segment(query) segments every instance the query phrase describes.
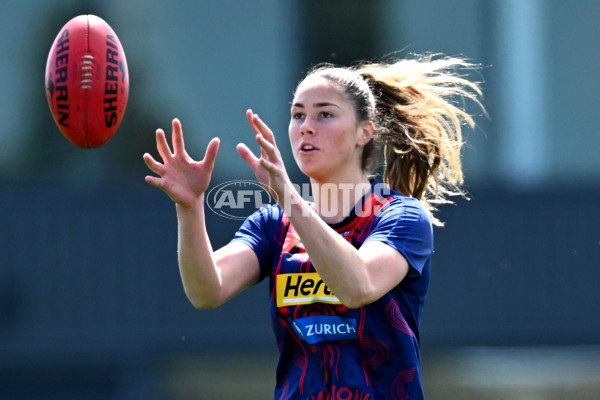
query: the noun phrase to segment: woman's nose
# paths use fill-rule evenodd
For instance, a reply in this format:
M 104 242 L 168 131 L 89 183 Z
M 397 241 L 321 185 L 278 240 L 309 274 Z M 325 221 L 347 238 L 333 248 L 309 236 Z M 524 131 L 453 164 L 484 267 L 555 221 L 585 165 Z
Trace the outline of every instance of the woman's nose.
M 300 131 L 301 135 L 310 134 L 310 135 L 314 135 L 315 132 L 309 119 L 310 118 L 305 118 L 300 127 Z

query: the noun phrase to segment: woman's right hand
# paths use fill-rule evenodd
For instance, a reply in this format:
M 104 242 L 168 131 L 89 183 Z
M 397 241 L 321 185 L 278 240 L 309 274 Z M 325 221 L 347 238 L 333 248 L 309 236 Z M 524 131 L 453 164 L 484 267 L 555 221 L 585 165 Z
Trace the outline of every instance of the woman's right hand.
M 194 207 L 207 189 L 209 185 L 220 142 L 218 138 L 213 138 L 207 147 L 204 159 L 198 162 L 191 158 L 187 153 L 185 149 L 181 124 L 177 118 L 172 121 L 172 133 L 173 153 L 167 142 L 164 131 L 160 128 L 156 132 L 156 138 L 158 153 L 162 159 L 162 163 L 155 160 L 150 154 L 146 153 L 143 157 L 148 169 L 160 176 L 146 176 L 145 180 L 150 184 L 162 190 L 178 205 L 185 208 Z

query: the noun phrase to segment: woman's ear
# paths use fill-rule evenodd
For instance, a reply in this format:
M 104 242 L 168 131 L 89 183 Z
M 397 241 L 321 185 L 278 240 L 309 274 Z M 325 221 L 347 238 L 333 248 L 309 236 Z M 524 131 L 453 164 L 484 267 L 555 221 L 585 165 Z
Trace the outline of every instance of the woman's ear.
M 357 146 L 364 146 L 372 139 L 375 128 L 373 121 L 365 121 L 360 123 L 358 127 L 358 131 Z

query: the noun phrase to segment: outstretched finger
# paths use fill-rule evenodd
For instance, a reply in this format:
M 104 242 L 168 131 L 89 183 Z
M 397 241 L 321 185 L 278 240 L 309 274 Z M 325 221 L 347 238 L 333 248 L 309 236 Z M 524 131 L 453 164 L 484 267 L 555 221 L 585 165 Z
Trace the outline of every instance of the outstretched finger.
M 255 134 L 261 134 L 270 142 L 275 146 L 275 140 L 273 132 L 271 130 L 258 115 L 252 112 L 252 110 L 247 110 L 247 117 L 249 122 L 252 127 Z
M 260 161 L 260 165 L 266 170 L 270 173 L 276 173 L 278 170 L 276 165 L 272 162 L 264 158 L 261 158 Z
M 165 134 L 163 130 L 159 128 L 156 132 L 156 135 L 157 149 L 160 155 L 164 162 L 166 162 L 171 159 L 172 156 L 170 148 L 166 140 Z
M 267 140 L 262 134 L 258 134 L 256 137 L 257 142 L 258 142 L 261 147 L 261 151 L 263 155 L 266 155 L 269 160 L 276 160 L 279 158 L 279 154 L 274 144 Z
M 217 156 L 220 143 L 220 139 L 218 138 L 213 138 L 207 147 L 203 161 L 204 164 L 205 162 L 211 171 L 214 167 L 215 161 Z
M 181 122 L 176 117 L 172 122 L 172 141 L 175 154 L 181 154 L 185 152 L 185 146 L 184 142 Z
M 143 156 L 144 161 L 146 165 L 151 171 L 160 175 L 162 174 L 163 170 L 163 164 L 161 164 L 154 159 L 150 154 L 146 153 Z
M 252 128 L 254 133 L 256 134 L 260 133 L 260 132 L 254 121 L 254 115 L 255 115 L 251 109 L 248 109 L 246 112 L 246 116 L 248 120 L 248 121 Z
M 236 148 L 236 149 L 242 158 L 250 167 L 254 172 L 259 164 L 259 158 L 256 157 L 253 153 L 245 144 L 241 143 L 239 143 Z
M 145 177 L 145 181 L 151 185 L 158 188 L 162 189 L 163 185 L 163 181 L 162 178 L 148 175 L 150 176 L 148 176 Z

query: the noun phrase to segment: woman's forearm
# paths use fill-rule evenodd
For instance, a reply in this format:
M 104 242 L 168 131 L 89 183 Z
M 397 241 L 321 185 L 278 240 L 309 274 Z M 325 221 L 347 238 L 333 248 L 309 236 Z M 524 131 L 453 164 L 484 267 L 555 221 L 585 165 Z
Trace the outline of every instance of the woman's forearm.
M 325 223 L 309 205 L 300 199 L 299 193 L 295 193 L 286 205 L 286 212 L 294 228 L 299 235 L 313 265 L 325 283 L 342 303 L 351 308 L 355 308 L 364 305 L 365 299 L 369 299 L 374 290 L 371 283 L 366 264 L 359 254 L 358 250 Z
M 213 256 L 213 249 L 206 229 L 203 199 L 203 194 L 195 206 L 186 208 L 176 205 L 178 224 L 178 257 L 180 273 L 186 295 L 192 304 L 198 308 L 211 308 L 220 304 L 220 298 L 221 278 Z

